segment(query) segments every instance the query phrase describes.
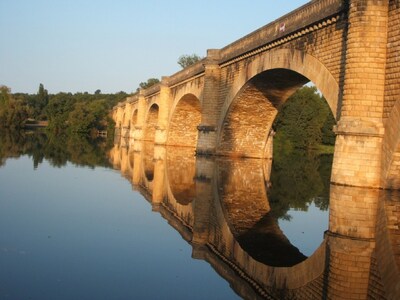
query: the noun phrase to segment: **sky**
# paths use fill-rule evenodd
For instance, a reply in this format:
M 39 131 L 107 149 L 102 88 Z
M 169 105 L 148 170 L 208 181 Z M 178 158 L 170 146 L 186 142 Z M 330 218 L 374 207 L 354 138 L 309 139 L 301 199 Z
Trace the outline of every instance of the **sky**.
M 85 92 L 94 93 L 98 88 L 104 93 L 115 93 L 121 91 L 130 93 L 149 78 L 159 78 L 173 74 L 182 68 L 176 62 L 181 55 L 196 54 L 202 57 L 206 56 L 207 49 L 219 49 L 305 4 L 309 0 L 272 1 L 274 0 L 205 0 L 201 1 L 163 0 L 0 0 L 0 84 L 11 88 L 11 92 L 36 93 L 41 82 L 50 93 L 67 92 Z

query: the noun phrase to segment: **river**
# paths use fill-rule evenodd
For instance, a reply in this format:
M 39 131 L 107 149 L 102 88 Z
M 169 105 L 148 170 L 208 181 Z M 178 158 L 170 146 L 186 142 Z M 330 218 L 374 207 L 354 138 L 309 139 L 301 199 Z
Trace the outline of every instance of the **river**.
M 81 138 L 64 136 L 52 137 L 40 132 L 18 134 L 2 133 L 0 148 L 0 299 L 284 299 L 294 299 L 371 297 L 391 299 L 399 294 L 399 198 L 397 193 L 329 185 L 332 156 L 307 153 L 276 154 L 273 160 L 232 159 L 195 156 L 192 148 L 170 148 L 125 140 L 112 142 L 99 139 L 96 143 Z M 359 202 L 368 203 L 368 209 L 353 209 Z

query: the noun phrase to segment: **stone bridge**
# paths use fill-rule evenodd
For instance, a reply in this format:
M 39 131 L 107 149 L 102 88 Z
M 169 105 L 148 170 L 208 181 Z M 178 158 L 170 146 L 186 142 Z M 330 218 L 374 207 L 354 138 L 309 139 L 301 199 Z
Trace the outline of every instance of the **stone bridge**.
M 163 77 L 160 84 L 140 91 L 115 107 L 113 111 L 113 117 L 117 125 L 117 134 L 137 140 L 152 141 L 159 145 L 174 145 L 195 147 L 198 155 L 203 154 L 261 158 L 270 156 L 268 142 L 272 124 L 282 105 L 292 93 L 309 81 L 313 82 L 324 95 L 337 121 L 335 132 L 337 136 L 331 182 L 341 185 L 393 189 L 400 189 L 400 0 L 314 0 L 275 21 L 220 49 L 210 49 L 202 61 L 168 77 Z
M 330 186 L 330 201 L 329 224 L 325 234 L 321 228 L 321 244 L 310 257 L 306 257 L 293 245 L 280 229 L 276 220 L 272 215 L 267 192 L 272 160 L 248 159 L 231 159 L 222 157 L 194 156 L 194 148 L 168 147 L 137 141 L 130 145 L 131 140 L 121 139 L 109 153 L 110 162 L 132 183 L 133 189 L 139 191 L 150 203 L 153 211 L 159 212 L 193 249 L 192 257 L 207 261 L 231 286 L 243 299 L 398 299 L 400 294 L 400 192 L 377 189 L 334 185 Z

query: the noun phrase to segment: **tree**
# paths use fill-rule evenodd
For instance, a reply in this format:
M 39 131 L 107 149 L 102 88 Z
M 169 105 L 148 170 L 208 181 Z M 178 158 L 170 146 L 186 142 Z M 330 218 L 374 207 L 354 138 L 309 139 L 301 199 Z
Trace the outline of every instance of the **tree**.
M 289 98 L 283 107 L 276 120 L 274 126 L 276 133 L 276 140 L 281 142 L 287 146 L 297 148 L 308 149 L 316 147 L 323 142 L 332 143 L 332 136 L 328 133 L 332 131 L 334 119 L 325 99 L 318 93 L 315 87 L 304 86 Z
M 10 100 L 10 89 L 6 86 L 0 86 L 0 109 L 6 107 L 8 104 Z
M 20 128 L 24 127 L 26 119 L 28 118 L 27 108 L 21 100 L 14 99 L 11 94 L 10 88 L 1 85 L 0 90 L 0 127 L 11 128 Z
M 104 130 L 107 126 L 107 112 L 106 104 L 104 100 L 97 100 L 89 103 L 81 102 L 77 102 L 75 105 L 74 110 L 70 112 L 67 121 L 70 132 L 83 133 L 89 133 L 93 129 L 102 129 Z
M 196 54 L 191 54 L 193 55 L 184 55 L 180 56 L 177 62 L 182 68 L 185 68 L 194 64 L 202 60 L 202 58 Z
M 142 82 L 139 84 L 139 88 L 136 90 L 142 89 L 146 89 L 154 85 L 159 83 L 160 81 L 159 79 L 155 78 L 150 78 L 146 81 L 148 82 Z
M 28 104 L 31 108 L 32 112 L 32 117 L 35 119 L 45 119 L 46 117 L 44 110 L 47 105 L 49 101 L 49 97 L 48 92 L 44 87 L 45 86 L 41 83 L 40 82 L 39 88 L 37 94 L 32 97 L 28 97 Z

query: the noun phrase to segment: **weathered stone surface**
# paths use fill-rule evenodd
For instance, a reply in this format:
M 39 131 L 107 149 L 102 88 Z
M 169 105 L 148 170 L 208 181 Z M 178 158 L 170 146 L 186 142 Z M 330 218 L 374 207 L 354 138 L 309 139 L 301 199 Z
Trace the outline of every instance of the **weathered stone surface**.
M 363 187 L 400 189 L 400 0 L 349 0 L 315 0 L 219 50 L 213 49 L 208 50 L 207 57 L 197 64 L 163 79 L 161 83 L 128 98 L 114 108 L 113 117 L 116 123 L 116 133 L 124 137 L 152 141 L 158 144 L 165 144 L 195 147 L 197 155 L 220 155 L 267 158 L 267 143 L 271 125 L 281 106 L 294 91 L 308 81 L 312 81 L 324 95 L 338 123 L 336 130 L 337 136 L 332 176 L 332 183 Z

